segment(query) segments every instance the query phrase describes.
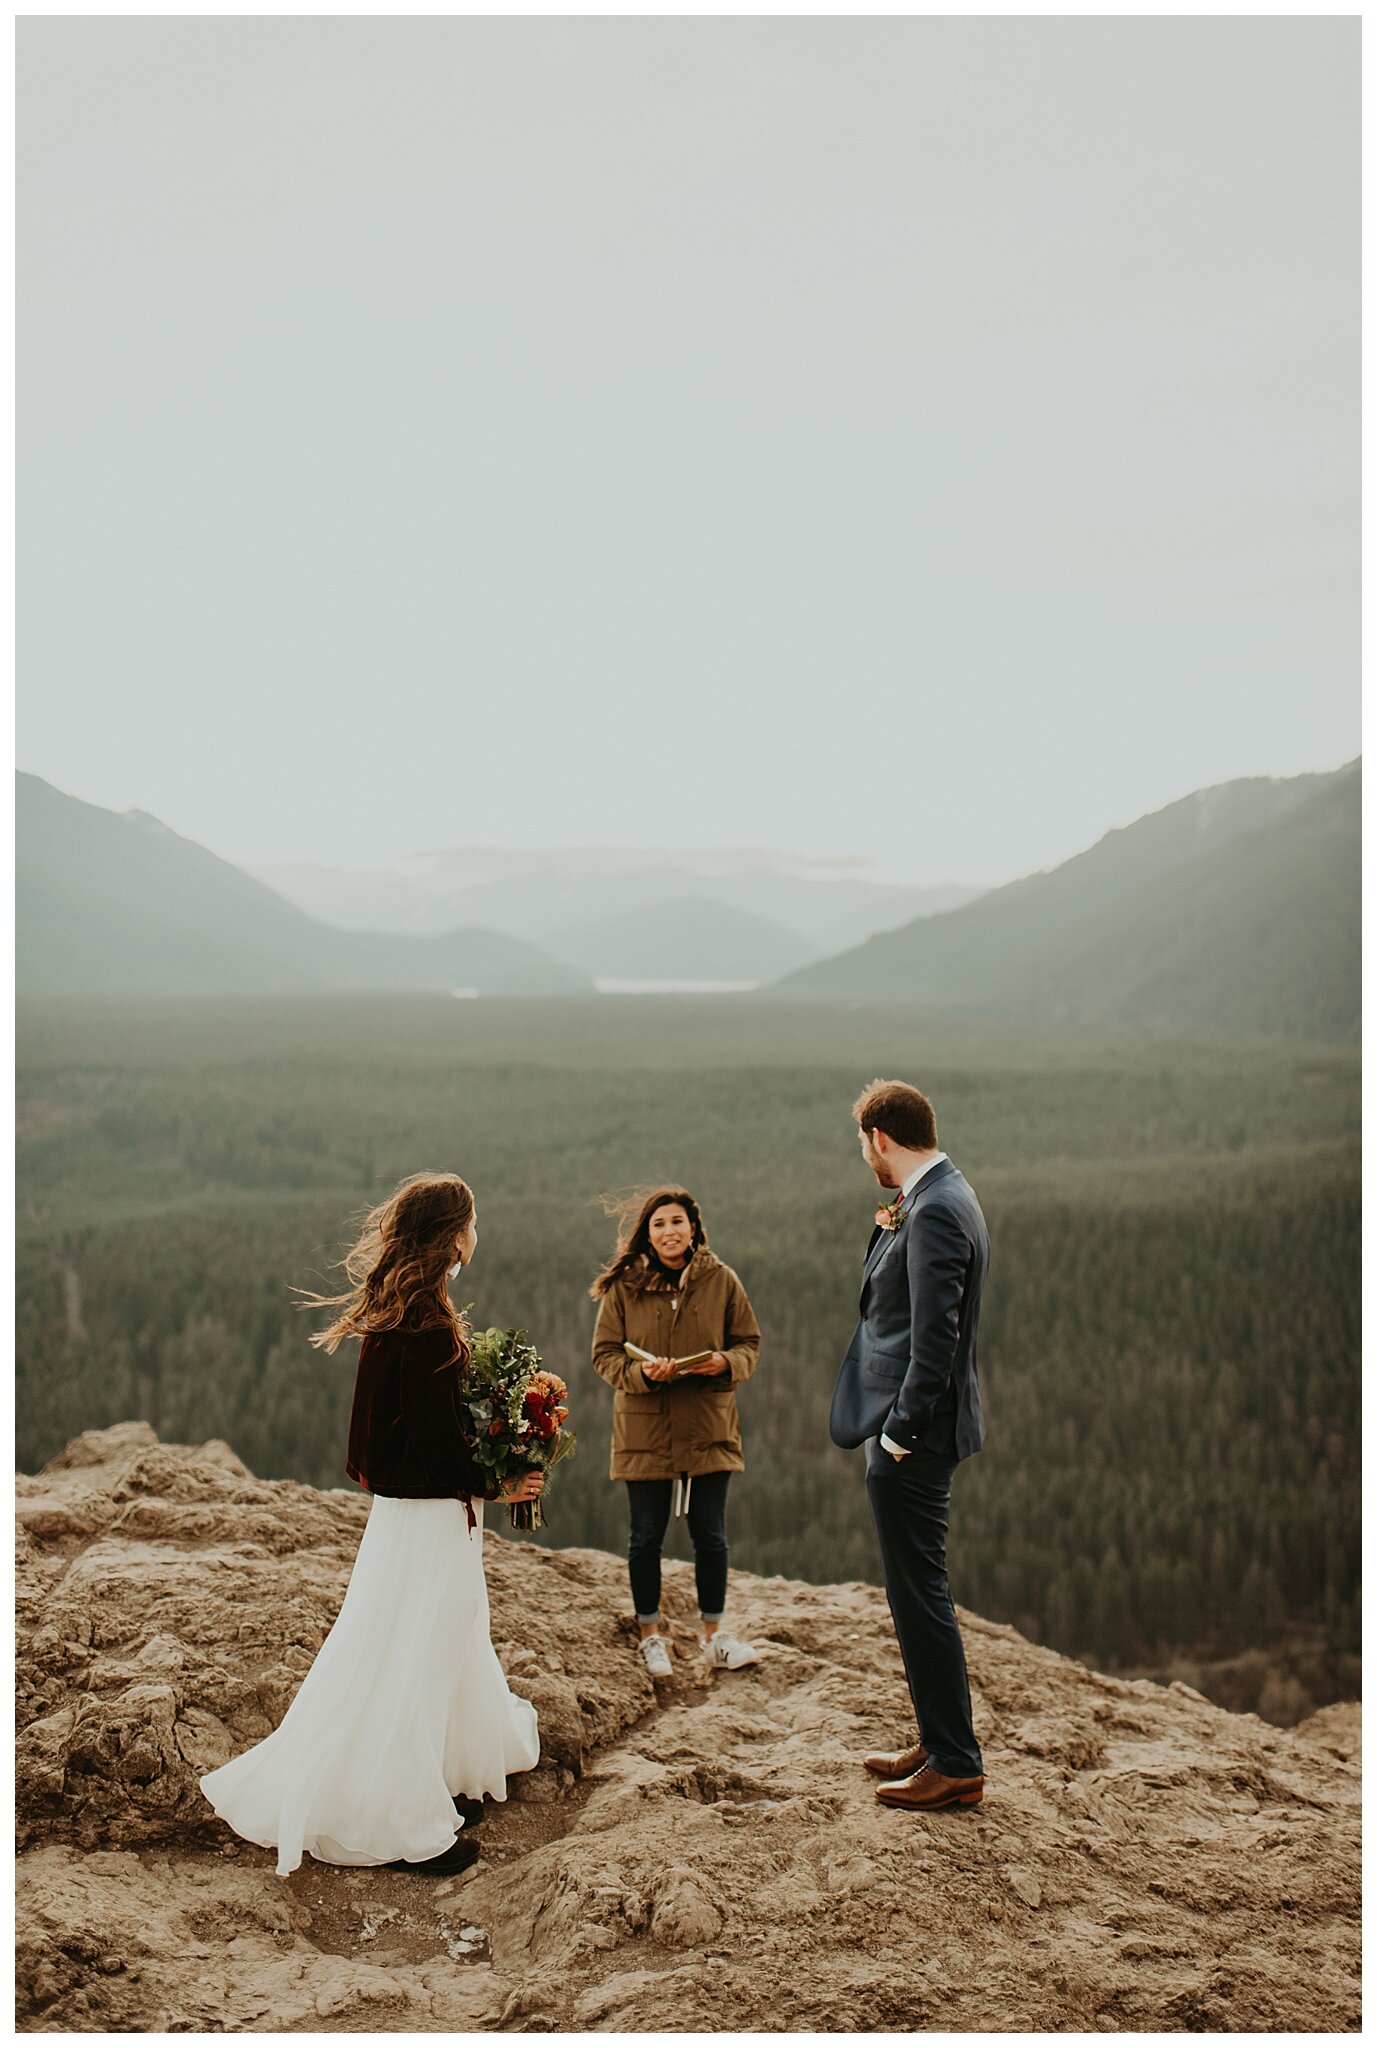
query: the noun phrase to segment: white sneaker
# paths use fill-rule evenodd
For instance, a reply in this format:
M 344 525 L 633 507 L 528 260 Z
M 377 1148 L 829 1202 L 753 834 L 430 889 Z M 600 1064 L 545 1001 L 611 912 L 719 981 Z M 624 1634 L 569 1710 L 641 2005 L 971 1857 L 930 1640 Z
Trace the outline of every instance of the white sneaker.
M 672 1664 L 663 1639 L 656 1633 L 642 1639 L 640 1644 L 641 1656 L 648 1672 L 653 1679 L 666 1679 L 672 1677 Z
M 705 1658 L 710 1668 L 738 1669 L 760 1662 L 759 1652 L 749 1644 L 740 1641 L 720 1628 L 710 1637 L 704 1638 L 703 1645 Z

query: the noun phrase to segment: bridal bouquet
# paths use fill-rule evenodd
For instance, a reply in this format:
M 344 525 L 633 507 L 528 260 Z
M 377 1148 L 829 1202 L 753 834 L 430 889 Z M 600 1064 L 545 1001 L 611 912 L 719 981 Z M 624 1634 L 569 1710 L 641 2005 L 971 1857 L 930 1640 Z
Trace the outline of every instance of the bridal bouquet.
M 562 1379 L 542 1368 L 538 1352 L 521 1331 L 491 1328 L 471 1334 L 472 1359 L 465 1376 L 462 1404 L 475 1459 L 499 1486 L 532 1470 L 547 1471 L 575 1450 L 575 1435 L 561 1428 L 567 1413 L 567 1388 Z M 511 1527 L 528 1531 L 545 1525 L 541 1500 L 510 1503 Z

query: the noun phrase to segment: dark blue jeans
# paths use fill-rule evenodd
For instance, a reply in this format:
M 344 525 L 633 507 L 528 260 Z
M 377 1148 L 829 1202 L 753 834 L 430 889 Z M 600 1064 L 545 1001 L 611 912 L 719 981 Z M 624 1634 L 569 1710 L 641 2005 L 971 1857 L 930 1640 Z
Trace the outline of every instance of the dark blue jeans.
M 687 1520 L 694 1548 L 696 1585 L 700 1612 L 707 1620 L 721 1619 L 725 1606 L 729 1556 L 725 1522 L 729 1471 L 718 1471 L 691 1479 Z M 646 1620 L 658 1616 L 661 1590 L 661 1550 L 671 1514 L 673 1480 L 627 1480 L 630 1526 L 628 1560 L 632 1595 L 637 1617 Z
M 887 1594 L 921 1736 L 935 1769 L 952 1778 L 981 1775 L 984 1767 L 972 1724 L 971 1700 L 963 1645 L 946 1574 L 946 1541 L 954 1458 L 918 1451 L 896 1461 L 872 1438 L 867 1444 L 867 1487 L 882 1560 Z

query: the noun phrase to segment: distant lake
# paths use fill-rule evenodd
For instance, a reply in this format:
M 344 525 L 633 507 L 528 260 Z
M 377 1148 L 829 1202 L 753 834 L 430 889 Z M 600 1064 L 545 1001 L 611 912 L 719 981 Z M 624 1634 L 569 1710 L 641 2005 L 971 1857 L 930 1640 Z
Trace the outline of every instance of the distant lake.
M 676 994 L 717 994 L 749 992 L 761 985 L 751 981 L 673 980 L 604 978 L 594 978 L 597 992 L 611 995 Z
M 728 994 L 751 992 L 762 985 L 753 981 L 681 980 L 594 978 L 597 993 L 612 995 Z M 477 999 L 481 993 L 478 989 L 460 987 L 449 990 L 451 997 L 462 1000 Z

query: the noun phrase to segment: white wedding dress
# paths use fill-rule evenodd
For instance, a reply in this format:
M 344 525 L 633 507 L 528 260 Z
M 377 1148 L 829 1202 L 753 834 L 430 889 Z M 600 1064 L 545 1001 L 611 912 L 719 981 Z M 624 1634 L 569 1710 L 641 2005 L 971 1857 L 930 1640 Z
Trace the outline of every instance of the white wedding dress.
M 340 1613 L 279 1727 L 256 1747 L 199 1779 L 202 1791 L 217 1813 L 244 1839 L 278 1851 L 277 1874 L 285 1876 L 299 1866 L 303 1852 L 331 1864 L 374 1865 L 399 1860 L 421 1862 L 449 1848 L 460 1826 L 450 1794 L 505 1800 L 507 1776 L 536 1767 L 540 1750 L 535 1708 L 510 1692 L 490 1640 L 488 1599 L 482 1560 L 482 1501 L 473 1502 L 477 1525 L 471 1532 L 461 1500 L 374 1497 Z

